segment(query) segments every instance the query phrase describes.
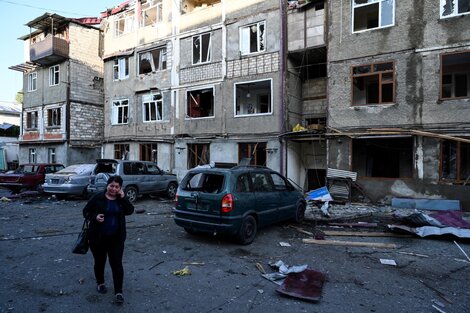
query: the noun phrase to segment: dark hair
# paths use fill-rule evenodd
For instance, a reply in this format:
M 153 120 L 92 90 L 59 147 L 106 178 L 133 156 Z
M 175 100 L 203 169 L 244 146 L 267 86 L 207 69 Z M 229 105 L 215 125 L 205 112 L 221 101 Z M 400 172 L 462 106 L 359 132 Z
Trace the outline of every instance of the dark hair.
M 110 176 L 107 182 L 107 186 L 108 185 L 114 182 L 118 183 L 121 188 L 123 184 L 123 180 L 121 176 L 117 175 L 114 176 Z

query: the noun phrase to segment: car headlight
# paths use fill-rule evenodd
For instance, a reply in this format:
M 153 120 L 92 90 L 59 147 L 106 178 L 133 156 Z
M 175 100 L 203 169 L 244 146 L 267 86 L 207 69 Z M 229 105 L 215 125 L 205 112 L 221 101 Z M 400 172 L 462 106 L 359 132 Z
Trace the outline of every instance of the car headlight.
M 72 182 L 72 181 L 71 177 L 67 177 L 64 181 L 65 184 L 68 184 Z

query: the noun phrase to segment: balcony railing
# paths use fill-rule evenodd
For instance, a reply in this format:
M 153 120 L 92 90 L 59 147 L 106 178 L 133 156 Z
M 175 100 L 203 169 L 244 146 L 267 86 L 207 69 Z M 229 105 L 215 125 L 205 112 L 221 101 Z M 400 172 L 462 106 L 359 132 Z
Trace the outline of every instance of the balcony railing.
M 65 40 L 61 38 L 49 36 L 43 40 L 35 43 L 31 45 L 30 50 L 30 58 L 32 62 L 38 63 L 42 65 L 49 65 L 63 61 L 69 57 L 69 43 Z

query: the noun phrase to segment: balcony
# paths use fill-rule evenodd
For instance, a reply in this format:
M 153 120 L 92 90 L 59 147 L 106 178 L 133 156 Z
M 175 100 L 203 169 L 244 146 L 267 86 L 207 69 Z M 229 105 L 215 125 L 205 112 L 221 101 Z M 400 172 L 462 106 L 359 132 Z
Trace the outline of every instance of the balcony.
M 58 37 L 48 36 L 43 40 L 35 43 L 30 46 L 30 61 L 46 66 L 54 64 L 59 63 L 69 58 L 69 43 L 65 40 Z

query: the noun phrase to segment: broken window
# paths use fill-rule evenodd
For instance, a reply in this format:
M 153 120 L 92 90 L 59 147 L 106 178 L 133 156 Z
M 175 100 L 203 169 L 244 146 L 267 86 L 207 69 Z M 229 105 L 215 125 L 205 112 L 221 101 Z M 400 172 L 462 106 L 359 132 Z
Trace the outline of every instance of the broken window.
M 162 121 L 163 119 L 163 110 L 162 105 L 163 107 L 162 95 L 160 93 L 156 94 L 145 95 L 142 97 L 143 111 L 143 122 Z
M 115 144 L 114 147 L 114 157 L 115 159 L 124 160 L 128 160 L 129 156 L 129 144 Z
M 139 74 L 144 74 L 166 69 L 167 57 L 166 48 L 162 47 L 164 48 L 159 48 L 139 53 Z
M 55 163 L 57 162 L 56 157 L 56 149 L 54 148 L 48 148 L 48 163 Z
M 381 63 L 366 65 L 356 66 L 352 68 L 353 94 L 353 99 L 352 104 L 355 105 L 382 104 L 387 103 L 394 103 L 394 95 L 395 91 L 394 84 L 394 62 L 389 62 L 387 63 Z
M 205 117 L 209 117 L 214 116 L 214 92 L 213 88 L 204 88 L 206 89 L 192 90 L 187 92 L 187 116 L 191 118 Z
M 141 25 L 145 27 L 146 26 L 150 26 L 162 21 L 162 1 L 160 0 L 149 0 L 141 4 Z
M 29 148 L 29 163 L 36 163 L 37 159 L 36 156 L 36 148 Z
M 113 70 L 113 80 L 120 80 L 129 78 L 129 59 L 128 57 L 124 57 L 122 58 L 118 58 L 114 59 Z
M 402 138 L 384 138 L 362 139 L 353 139 L 353 171 L 357 172 L 359 176 L 372 177 L 399 178 L 411 178 L 413 173 L 413 137 L 406 137 Z
M 202 165 L 209 164 L 210 160 L 210 155 L 209 144 L 188 144 L 188 161 L 187 165 L 189 169 L 193 168 L 199 165 Z
M 442 18 L 446 18 L 461 15 L 470 13 L 470 0 L 440 0 L 440 17 Z
M 58 65 L 54 65 L 56 66 L 51 66 L 49 69 L 49 86 L 54 86 L 59 84 L 59 80 L 60 66 Z
M 265 51 L 265 22 L 263 21 L 240 28 L 240 50 L 241 54 L 247 54 Z
M 193 49 L 192 47 L 193 55 L 193 64 L 205 63 L 211 61 L 211 36 L 210 32 L 205 34 L 195 36 L 192 38 L 193 44 Z
M 441 99 L 464 98 L 470 98 L 470 51 L 467 52 L 443 55 L 441 57 Z
M 117 37 L 130 32 L 133 31 L 134 17 L 134 12 L 135 11 L 131 10 L 116 16 L 114 23 L 115 32 L 114 33 L 115 37 Z
M 353 6 L 352 15 L 353 13 L 353 32 L 362 31 L 372 29 L 385 27 L 394 25 L 394 18 L 395 0 L 352 0 Z
M 48 116 L 48 120 L 47 124 L 49 127 L 53 127 L 60 126 L 61 124 L 61 108 L 52 108 L 54 109 L 49 109 L 47 110 Z
M 257 143 L 238 143 L 238 158 L 239 162 L 244 159 L 249 158 L 250 160 L 250 164 L 253 165 L 266 166 L 267 154 L 266 156 L 267 151 L 266 150 L 267 146 L 266 142 L 261 142 Z
M 140 160 L 145 161 L 157 162 L 157 144 L 153 143 L 148 143 L 146 144 L 140 144 Z
M 128 123 L 129 115 L 129 101 L 130 100 L 127 99 L 123 100 L 116 100 L 112 102 L 112 124 L 126 124 Z
M 33 72 L 28 74 L 28 92 L 35 91 L 37 88 L 37 72 Z
M 441 143 L 441 173 L 440 178 L 444 181 L 452 181 L 457 183 L 468 182 L 470 181 L 470 144 L 462 142 L 443 140 Z
M 235 109 L 236 115 L 270 114 L 272 113 L 272 80 L 263 80 L 265 81 L 260 81 L 240 83 L 235 83 Z
M 26 119 L 26 128 L 29 129 L 37 129 L 38 125 L 38 112 L 36 111 L 32 111 L 34 112 L 27 112 Z

